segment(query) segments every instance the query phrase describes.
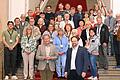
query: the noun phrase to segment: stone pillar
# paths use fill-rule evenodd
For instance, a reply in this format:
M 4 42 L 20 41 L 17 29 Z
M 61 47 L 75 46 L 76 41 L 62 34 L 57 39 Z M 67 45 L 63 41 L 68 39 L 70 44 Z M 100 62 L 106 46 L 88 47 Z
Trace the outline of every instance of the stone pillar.
M 8 17 L 8 0 L 0 0 L 0 10 L 1 8 L 0 13 L 0 40 L 1 42 L 1 37 L 3 30 L 7 29 L 6 28 L 6 24 Z
M 0 80 L 4 80 L 2 78 L 4 73 L 3 72 L 3 48 L 2 50 L 3 46 L 1 42 L 2 39 L 1 38 L 2 33 L 6 28 L 6 23 L 8 19 L 8 0 L 0 0 L 0 10 L 1 8 L 0 13 Z

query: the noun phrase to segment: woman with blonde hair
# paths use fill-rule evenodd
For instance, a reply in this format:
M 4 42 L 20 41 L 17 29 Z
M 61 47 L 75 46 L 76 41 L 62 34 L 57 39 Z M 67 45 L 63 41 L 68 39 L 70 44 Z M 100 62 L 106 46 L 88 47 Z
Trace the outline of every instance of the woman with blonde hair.
M 30 26 L 26 28 L 25 33 L 22 37 L 21 41 L 22 53 L 23 60 L 24 64 L 24 70 L 23 71 L 24 75 L 24 79 L 28 79 L 27 78 L 29 74 L 30 79 L 33 79 L 33 74 L 34 68 L 33 64 L 34 66 L 34 58 L 37 44 L 35 38 L 32 37 L 34 37 L 33 34 L 32 27 Z

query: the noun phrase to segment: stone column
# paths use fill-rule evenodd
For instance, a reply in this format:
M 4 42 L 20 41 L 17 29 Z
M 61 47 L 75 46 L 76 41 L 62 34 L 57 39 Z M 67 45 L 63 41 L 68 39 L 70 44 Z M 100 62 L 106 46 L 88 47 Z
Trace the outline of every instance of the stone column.
M 4 79 L 3 78 L 4 73 L 3 68 L 3 61 L 4 63 L 3 58 L 3 45 L 1 41 L 0 44 L 0 80 Z

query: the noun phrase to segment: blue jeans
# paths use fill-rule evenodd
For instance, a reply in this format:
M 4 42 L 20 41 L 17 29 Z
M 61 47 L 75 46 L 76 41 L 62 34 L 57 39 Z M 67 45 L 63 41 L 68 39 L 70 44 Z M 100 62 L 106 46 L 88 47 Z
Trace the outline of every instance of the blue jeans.
M 66 58 L 66 54 L 63 54 L 61 57 L 60 55 L 56 61 L 56 71 L 58 75 L 58 77 L 64 77 L 65 66 Z
M 96 60 L 96 56 L 94 55 L 90 55 L 91 68 L 91 75 L 94 77 L 98 76 L 97 75 L 97 71 Z

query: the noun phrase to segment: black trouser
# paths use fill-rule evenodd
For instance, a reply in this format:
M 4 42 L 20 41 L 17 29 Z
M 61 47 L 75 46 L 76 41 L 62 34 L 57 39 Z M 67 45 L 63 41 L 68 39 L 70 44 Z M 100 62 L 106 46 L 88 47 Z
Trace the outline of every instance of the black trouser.
M 6 46 L 4 49 L 4 63 L 5 75 L 9 75 L 11 72 L 13 76 L 14 74 L 15 76 L 16 70 L 16 54 L 17 50 L 16 46 L 13 50 L 9 50 Z
M 77 74 L 76 70 L 70 70 L 70 73 L 68 75 L 67 80 L 83 80 L 85 79 L 81 77 L 83 76 Z
M 18 69 L 21 65 L 22 61 L 22 56 L 21 52 L 22 48 L 21 50 L 21 44 L 19 42 L 16 47 L 17 47 L 17 53 L 16 62 L 16 66 Z
M 120 41 L 117 41 L 117 37 L 115 35 L 114 38 L 114 42 L 113 40 L 115 54 L 116 62 L 117 62 L 117 66 L 119 66 L 120 64 Z
M 108 65 L 107 54 L 107 47 L 106 47 L 102 45 L 100 45 L 99 48 L 99 57 L 98 55 L 99 67 L 101 68 L 108 69 Z

